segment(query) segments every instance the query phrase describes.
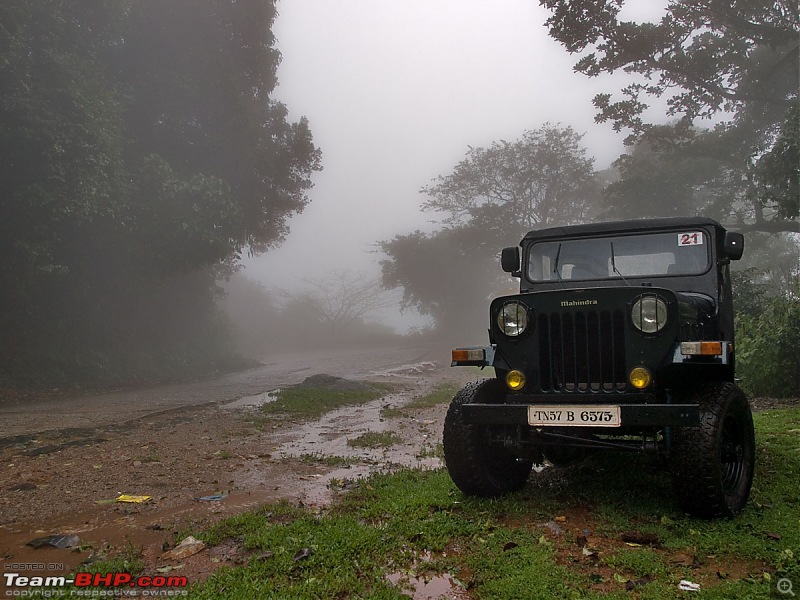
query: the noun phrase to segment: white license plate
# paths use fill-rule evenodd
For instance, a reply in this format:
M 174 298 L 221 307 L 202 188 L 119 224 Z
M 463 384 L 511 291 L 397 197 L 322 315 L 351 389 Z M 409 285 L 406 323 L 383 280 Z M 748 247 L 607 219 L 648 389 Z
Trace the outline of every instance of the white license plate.
M 553 405 L 537 406 L 528 406 L 528 425 L 540 427 L 545 426 L 610 427 L 621 427 L 620 406 L 576 405 Z

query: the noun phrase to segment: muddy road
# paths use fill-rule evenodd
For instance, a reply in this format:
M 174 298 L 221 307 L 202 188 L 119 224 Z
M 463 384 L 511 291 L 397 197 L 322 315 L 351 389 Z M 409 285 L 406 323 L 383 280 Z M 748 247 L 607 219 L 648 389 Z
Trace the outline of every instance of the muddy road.
M 31 576 L 64 574 L 88 563 L 131 551 L 142 556 L 146 572 L 173 567 L 196 582 L 220 566 L 244 560 L 239 548 L 217 546 L 181 561 L 169 561 L 163 555 L 191 530 L 208 526 L 221 518 L 279 500 L 322 506 L 353 480 L 373 472 L 405 466 L 436 467 L 445 406 L 402 412 L 402 407 L 442 383 L 460 385 L 476 374 L 449 368 L 449 348 L 413 346 L 308 353 L 266 358 L 262 367 L 207 381 L 69 398 L 0 401 L 0 559 L 6 570 L 28 564 Z M 309 376 L 323 373 L 352 380 L 392 383 L 393 391 L 368 404 L 336 410 L 313 422 L 264 421 L 258 418 L 258 406 L 273 389 L 302 382 Z M 358 448 L 346 442 L 364 433 L 390 430 L 399 434 L 401 441 L 389 448 Z M 70 548 L 29 547 L 27 541 L 51 535 L 78 536 Z M 120 494 L 151 497 L 144 503 L 114 502 Z M 397 415 L 384 419 L 382 412 L 386 407 L 401 409 Z
M 449 357 L 449 347 L 417 346 L 400 346 L 391 348 L 344 349 L 266 356 L 261 367 L 243 372 L 205 381 L 76 397 L 60 397 L 43 400 L 0 399 L 0 439 L 58 429 L 95 427 L 120 424 L 173 410 L 210 403 L 224 403 L 284 386 L 298 383 L 310 375 L 325 373 L 349 379 L 380 379 L 407 365 L 432 362 L 442 365 Z

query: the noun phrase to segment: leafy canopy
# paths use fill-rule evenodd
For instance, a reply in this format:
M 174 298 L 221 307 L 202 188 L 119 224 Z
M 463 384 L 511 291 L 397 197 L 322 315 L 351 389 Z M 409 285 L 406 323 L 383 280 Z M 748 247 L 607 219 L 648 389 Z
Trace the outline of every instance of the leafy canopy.
M 584 219 L 597 193 L 592 158 L 587 158 L 585 149 L 580 144 L 582 136 L 569 127 L 554 126 L 548 123 L 536 130 L 525 131 L 520 138 L 511 142 L 503 140 L 494 142 L 487 148 L 469 148 L 465 158 L 457 164 L 451 174 L 437 177 L 434 184 L 424 187 L 422 192 L 429 197 L 423 204 L 423 209 L 444 213 L 443 223 L 455 227 L 478 227 L 506 237 L 510 228 L 521 231 L 556 223 L 575 223 Z
M 288 233 L 287 218 L 306 206 L 311 173 L 321 167 L 306 119 L 289 123 L 286 107 L 272 99 L 279 59 L 271 29 L 276 13 L 274 0 L 208 0 L 200 11 L 192 0 L 121 0 L 114 2 L 84 2 L 80 0 L 10 0 L 0 3 L 0 83 L 5 93 L 0 106 L 0 361 L 0 375 L 28 381 L 122 377 L 123 373 L 146 370 L 133 365 L 188 364 L 219 342 L 221 325 L 214 311 L 215 276 L 233 270 L 243 251 L 260 252 L 281 241 Z
M 697 196 L 691 204 L 697 212 L 709 212 L 718 218 L 731 217 L 744 229 L 768 231 L 800 231 L 800 201 L 798 196 L 800 129 L 798 125 L 798 100 L 800 65 L 800 7 L 793 1 L 671 0 L 658 21 L 638 23 L 619 19 L 625 0 L 539 0 L 552 13 L 547 22 L 551 35 L 570 52 L 581 54 L 574 69 L 591 77 L 621 71 L 630 75 L 631 82 L 621 89 L 621 97 L 602 92 L 594 98 L 598 122 L 611 122 L 615 130 L 629 130 L 628 144 L 647 143 L 649 151 L 666 152 L 668 161 L 675 162 L 670 152 L 705 161 L 705 171 L 689 168 L 689 185 L 701 195 L 711 188 L 719 191 L 710 205 Z M 648 118 L 660 107 L 673 122 L 668 126 L 652 124 Z M 720 122 L 710 131 L 698 130 L 700 120 L 713 117 Z M 621 204 L 617 188 L 612 204 Z M 726 196 L 725 206 L 718 205 L 722 195 Z

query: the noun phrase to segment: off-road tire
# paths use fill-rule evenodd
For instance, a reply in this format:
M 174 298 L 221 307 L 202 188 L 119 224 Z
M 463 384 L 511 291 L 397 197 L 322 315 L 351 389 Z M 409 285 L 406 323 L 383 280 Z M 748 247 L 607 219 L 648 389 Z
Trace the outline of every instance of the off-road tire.
M 747 397 L 735 384 L 727 382 L 713 382 L 687 395 L 687 400 L 698 403 L 700 407 L 701 427 L 675 428 L 672 441 L 672 470 L 673 486 L 677 499 L 684 511 L 694 516 L 702 518 L 731 517 L 739 513 L 746 504 L 752 484 L 755 460 L 755 443 L 752 415 Z
M 464 423 L 462 409 L 463 404 L 481 403 L 501 403 L 506 393 L 505 385 L 499 379 L 487 379 L 470 383 L 460 390 L 452 400 L 445 418 L 443 436 L 443 446 L 446 466 L 453 481 L 460 490 L 466 494 L 482 497 L 496 497 L 521 489 L 525 484 L 530 474 L 533 464 L 532 460 L 520 460 L 504 448 L 489 443 L 488 426 L 484 425 Z

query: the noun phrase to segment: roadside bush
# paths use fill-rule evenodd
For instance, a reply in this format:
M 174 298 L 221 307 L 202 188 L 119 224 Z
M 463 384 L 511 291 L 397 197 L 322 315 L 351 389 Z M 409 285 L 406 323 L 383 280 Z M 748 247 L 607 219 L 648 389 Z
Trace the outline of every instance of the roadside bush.
M 800 397 L 800 294 L 796 292 L 765 301 L 761 314 L 754 315 L 740 312 L 736 318 L 737 360 L 737 375 L 742 379 L 741 383 L 748 393 L 754 396 L 791 397 Z

